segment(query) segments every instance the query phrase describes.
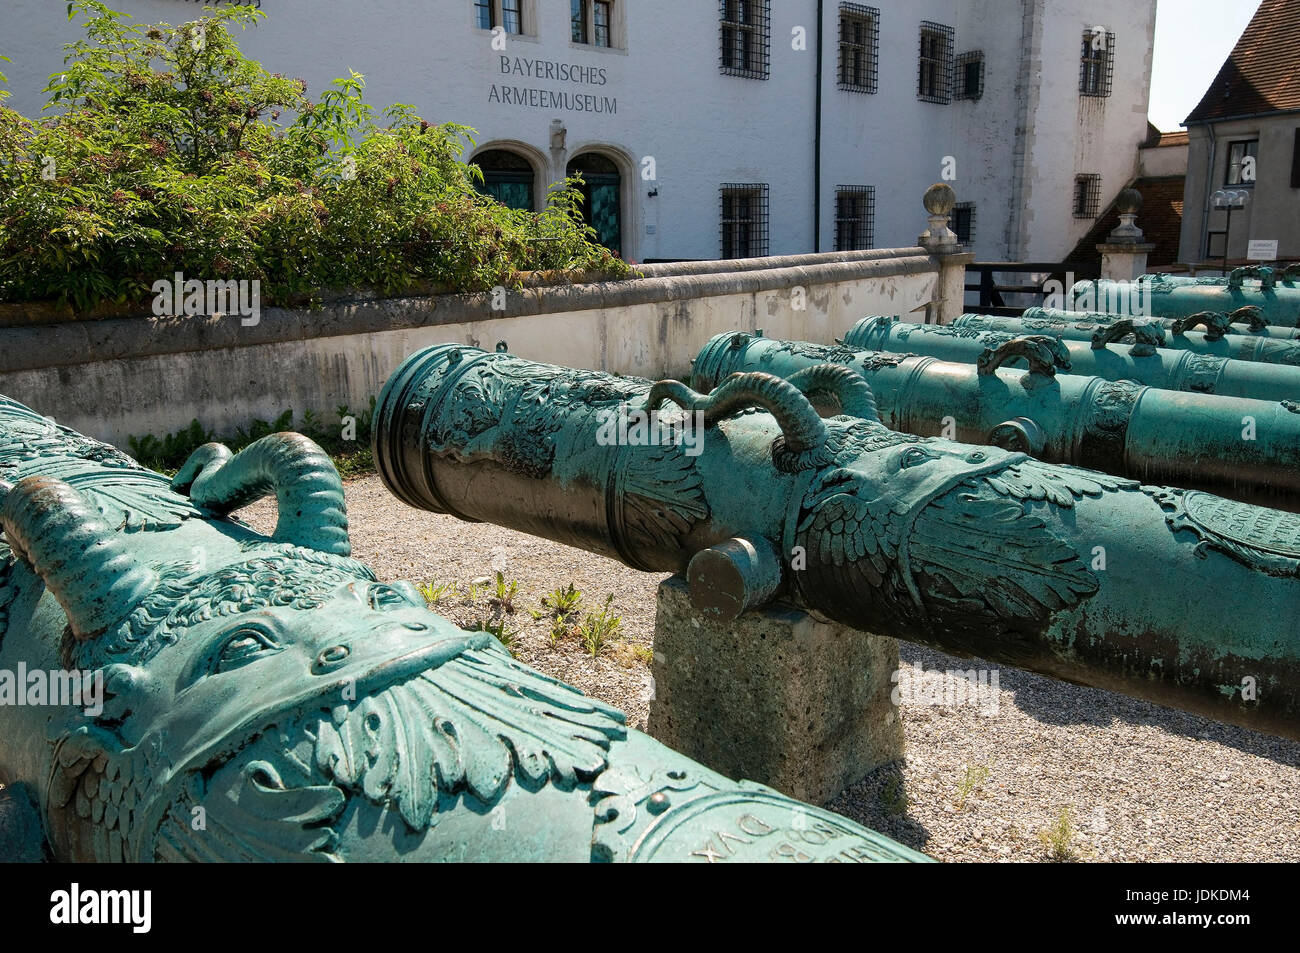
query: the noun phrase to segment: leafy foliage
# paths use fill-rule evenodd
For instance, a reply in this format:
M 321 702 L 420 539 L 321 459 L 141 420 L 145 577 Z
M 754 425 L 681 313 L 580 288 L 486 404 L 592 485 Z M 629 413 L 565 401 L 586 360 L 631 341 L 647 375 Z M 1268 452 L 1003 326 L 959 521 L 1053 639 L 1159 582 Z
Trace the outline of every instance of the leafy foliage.
M 370 445 L 370 434 L 375 402 L 372 396 L 367 412 L 353 413 L 344 405 L 337 409 L 340 424 L 329 427 L 308 410 L 296 424 L 293 410 L 286 410 L 273 421 L 254 420 L 246 427 L 238 427 L 233 437 L 222 440 L 231 450 L 236 452 L 262 437 L 281 432 L 296 431 L 312 439 L 331 455 L 342 477 L 349 478 L 374 469 Z M 188 427 L 160 438 L 153 435 L 128 436 L 129 454 L 145 467 L 167 473 L 174 473 L 196 448 L 218 439 L 195 418 Z M 355 421 L 355 439 L 344 439 L 344 422 L 350 418 Z
M 389 107 L 378 122 L 363 97 L 364 77 L 354 72 L 337 80 L 313 103 L 303 80 L 270 73 L 241 53 L 234 35 L 265 14 L 249 6 L 219 6 L 182 25 L 136 26 L 98 0 L 69 2 L 68 17 L 85 16 L 86 37 L 68 45 L 64 71 L 49 79 L 47 118 L 29 119 L 0 104 L 0 300 L 59 300 L 84 311 L 102 303 L 142 304 L 152 299 L 152 283 L 181 271 L 187 278 L 260 281 L 263 304 L 302 303 L 328 288 L 367 287 L 386 293 L 520 286 L 524 271 L 598 272 L 613 278 L 630 273 L 626 265 L 594 242 L 594 232 L 581 222 L 579 194 L 572 181 L 552 186 L 544 212 L 513 210 L 480 193 L 481 171 L 460 160 L 474 130 L 451 123 L 431 125 L 403 103 Z

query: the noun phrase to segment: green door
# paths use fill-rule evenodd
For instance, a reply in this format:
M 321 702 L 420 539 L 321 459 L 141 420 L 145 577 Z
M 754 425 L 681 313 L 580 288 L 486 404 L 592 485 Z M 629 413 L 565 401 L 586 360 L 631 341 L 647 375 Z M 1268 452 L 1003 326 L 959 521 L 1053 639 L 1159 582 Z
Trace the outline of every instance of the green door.
M 482 192 L 491 196 L 509 207 L 529 211 L 535 211 L 534 171 L 528 161 L 516 154 L 505 150 L 487 150 L 470 161 L 483 171 L 483 182 L 479 187 Z
M 598 242 L 616 255 L 621 255 L 622 224 L 621 219 L 621 177 L 615 164 L 606 157 L 593 153 L 587 153 L 576 158 L 568 164 L 567 173 L 571 176 L 580 175 L 584 181 L 581 187 L 584 220 L 595 230 Z

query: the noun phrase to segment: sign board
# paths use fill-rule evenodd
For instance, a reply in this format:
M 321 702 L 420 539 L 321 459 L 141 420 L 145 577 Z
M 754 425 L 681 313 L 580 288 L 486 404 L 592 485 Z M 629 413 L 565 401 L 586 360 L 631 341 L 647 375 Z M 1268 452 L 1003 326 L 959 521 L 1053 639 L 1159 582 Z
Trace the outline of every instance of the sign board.
M 1247 259 L 1253 261 L 1276 261 L 1278 249 L 1278 240 L 1249 240 Z

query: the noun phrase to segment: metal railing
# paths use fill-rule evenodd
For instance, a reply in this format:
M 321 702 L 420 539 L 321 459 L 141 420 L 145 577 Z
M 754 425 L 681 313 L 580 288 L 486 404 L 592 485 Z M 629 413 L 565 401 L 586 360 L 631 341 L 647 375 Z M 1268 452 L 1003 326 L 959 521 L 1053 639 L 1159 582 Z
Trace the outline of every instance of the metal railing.
M 1049 282 L 1057 282 L 1062 293 L 1068 292 L 1075 281 L 1098 278 L 1100 274 L 1099 262 L 1073 262 L 974 262 L 966 266 L 965 292 L 978 292 L 978 302 L 971 301 L 969 293 L 966 306 L 983 314 L 1003 316 L 1019 316 L 1027 307 L 1042 306 L 1046 297 L 1051 293 Z M 1007 275 L 1016 277 L 1011 279 L 999 278 Z

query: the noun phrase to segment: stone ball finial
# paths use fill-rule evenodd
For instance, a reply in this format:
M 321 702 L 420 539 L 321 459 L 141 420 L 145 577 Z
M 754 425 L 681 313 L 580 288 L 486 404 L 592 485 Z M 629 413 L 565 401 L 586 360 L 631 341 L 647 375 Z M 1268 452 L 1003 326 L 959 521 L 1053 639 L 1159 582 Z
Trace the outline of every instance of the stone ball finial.
M 1142 209 L 1143 197 L 1138 190 L 1131 188 L 1125 188 L 1119 195 L 1116 203 L 1117 211 L 1122 214 L 1137 214 Z
M 924 195 L 923 201 L 925 209 L 932 215 L 946 216 L 951 213 L 956 203 L 956 194 L 952 187 L 943 183 L 936 183 L 928 188 Z

